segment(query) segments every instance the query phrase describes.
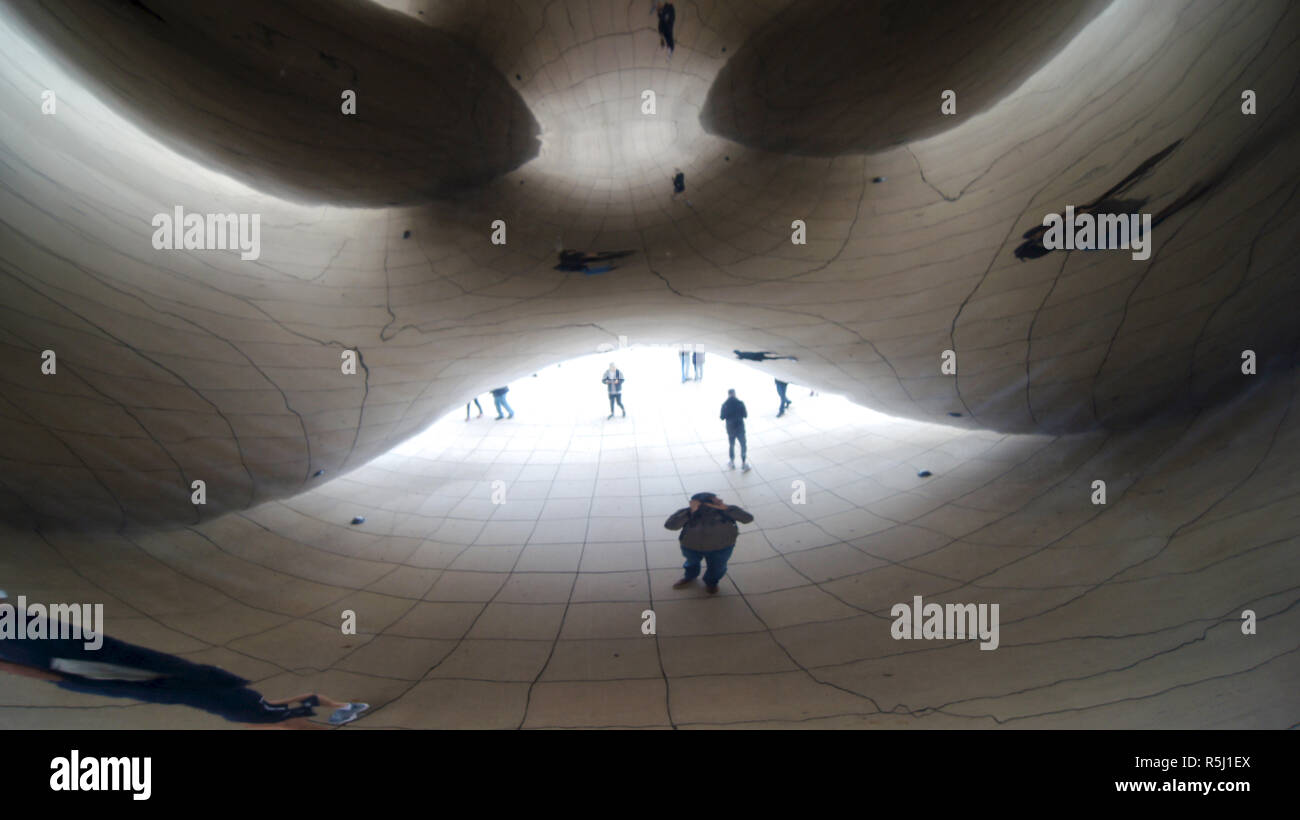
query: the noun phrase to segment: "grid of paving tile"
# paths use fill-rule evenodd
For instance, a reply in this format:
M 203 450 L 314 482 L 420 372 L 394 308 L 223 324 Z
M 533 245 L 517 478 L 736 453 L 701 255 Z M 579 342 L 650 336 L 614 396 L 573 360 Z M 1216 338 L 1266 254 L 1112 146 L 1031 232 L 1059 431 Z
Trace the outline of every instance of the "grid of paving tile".
M 1295 723 L 1300 613 L 1295 574 L 1298 425 L 1291 411 L 1295 382 L 1275 385 L 1230 411 L 1143 433 L 1053 437 L 964 430 L 865 413 L 830 412 L 802 394 L 784 420 L 751 405 L 751 472 L 728 471 L 716 413 L 719 390 L 690 383 L 672 396 L 638 396 L 627 419 L 605 420 L 557 399 L 548 412 L 517 398 L 515 420 L 449 418 L 407 445 L 311 492 L 180 531 L 96 538 L 31 536 L 0 560 L 5 577 L 22 578 L 32 600 L 107 600 L 113 634 L 252 677 L 267 697 L 314 689 L 375 704 L 364 727 L 461 728 L 793 726 L 884 727 L 1281 727 Z M 719 595 L 670 588 L 682 561 L 665 516 L 702 488 L 752 511 Z M 223 721 L 180 707 L 151 706 L 50 691 L 47 683 L 19 679 L 5 690 L 1 726 L 220 726 Z M 999 603 L 1000 647 L 982 652 L 973 641 L 896 641 L 889 609 L 915 595 L 940 603 Z M 1240 612 L 1257 612 L 1259 635 L 1241 635 Z M 342 611 L 357 613 L 358 635 L 340 634 Z M 1108 480 L 1107 504 L 1090 503 L 1096 477 Z M 641 631 L 646 609 L 656 613 L 655 635 Z M 807 503 L 795 503 L 796 480 L 804 483 Z

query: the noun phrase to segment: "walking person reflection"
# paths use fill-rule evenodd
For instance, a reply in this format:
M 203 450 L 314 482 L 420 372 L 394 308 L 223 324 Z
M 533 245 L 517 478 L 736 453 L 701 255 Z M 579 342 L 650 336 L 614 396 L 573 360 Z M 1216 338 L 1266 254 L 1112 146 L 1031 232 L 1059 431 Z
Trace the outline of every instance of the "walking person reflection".
M 621 371 L 616 366 L 614 362 L 610 362 L 609 369 L 603 374 L 602 382 L 607 385 L 610 410 L 609 419 L 614 418 L 614 410 L 616 402 L 624 418 L 627 414 L 621 399 L 621 393 L 622 385 L 625 379 Z

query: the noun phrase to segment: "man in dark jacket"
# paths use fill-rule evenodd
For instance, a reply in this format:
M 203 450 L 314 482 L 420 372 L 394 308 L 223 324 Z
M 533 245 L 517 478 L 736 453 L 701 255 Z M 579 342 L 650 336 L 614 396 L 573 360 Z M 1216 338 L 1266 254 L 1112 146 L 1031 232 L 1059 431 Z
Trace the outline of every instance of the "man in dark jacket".
M 755 518 L 741 507 L 726 504 L 713 493 L 704 492 L 693 495 L 688 508 L 679 509 L 665 521 L 665 529 L 680 530 L 679 541 L 682 554 L 686 558 L 683 577 L 673 584 L 673 588 L 681 588 L 693 582 L 699 575 L 702 560 L 708 563 L 703 577 L 709 594 L 718 592 L 718 583 L 725 574 L 738 534 L 737 523 L 751 523 Z
M 729 398 L 722 404 L 720 418 L 726 422 L 726 427 L 729 443 L 729 456 L 728 469 L 734 469 L 735 444 L 738 439 L 741 447 L 742 467 L 743 471 L 748 471 L 750 467 L 747 461 L 747 448 L 744 419 L 748 416 L 745 404 L 736 397 L 734 389 L 729 389 L 728 394 Z
M 675 8 L 671 2 L 656 3 L 651 12 L 658 15 L 658 29 L 661 41 L 661 46 L 667 46 L 670 60 L 675 48 L 674 24 L 675 20 Z

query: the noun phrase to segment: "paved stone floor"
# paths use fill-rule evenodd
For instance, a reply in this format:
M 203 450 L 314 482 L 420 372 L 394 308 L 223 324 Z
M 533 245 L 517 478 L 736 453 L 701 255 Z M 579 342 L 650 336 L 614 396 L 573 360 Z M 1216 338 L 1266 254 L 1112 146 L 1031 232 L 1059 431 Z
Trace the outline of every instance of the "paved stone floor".
M 3 577 L 23 579 L 30 600 L 106 600 L 111 634 L 249 676 L 269 698 L 315 689 L 377 707 L 358 727 L 707 727 L 711 726 L 962 727 L 1278 727 L 1294 724 L 1300 626 L 1294 575 L 1297 423 L 1290 410 L 1295 384 L 1280 384 L 1230 412 L 1129 435 L 1045 436 L 974 431 L 889 417 L 792 384 L 793 407 L 778 420 L 774 384 L 766 374 L 714 357 L 700 382 L 681 383 L 675 353 L 654 349 L 595 354 L 518 382 L 508 395 L 517 418 L 497 422 L 487 396 L 484 417 L 466 422 L 459 410 L 384 457 L 302 495 L 180 531 L 94 538 L 26 537 L 5 553 Z M 2 726 L 222 726 L 201 712 L 59 692 L 43 682 L 14 679 L 0 712 Z M 663 519 L 701 489 L 752 511 L 719 594 L 671 589 L 682 559 Z M 927 601 L 1000 604 L 999 647 L 985 652 L 973 641 L 894 641 L 890 608 L 916 595 Z M 748 402 L 752 471 L 728 471 L 717 405 L 730 385 Z M 628 417 L 607 420 L 600 372 L 611 357 L 626 371 Z M 1240 612 L 1256 610 L 1260 634 L 1241 635 Z M 341 635 L 342 611 L 356 612 L 358 635 Z M 1097 478 L 1108 482 L 1105 506 L 1090 501 Z M 641 633 L 645 610 L 655 612 L 655 635 Z

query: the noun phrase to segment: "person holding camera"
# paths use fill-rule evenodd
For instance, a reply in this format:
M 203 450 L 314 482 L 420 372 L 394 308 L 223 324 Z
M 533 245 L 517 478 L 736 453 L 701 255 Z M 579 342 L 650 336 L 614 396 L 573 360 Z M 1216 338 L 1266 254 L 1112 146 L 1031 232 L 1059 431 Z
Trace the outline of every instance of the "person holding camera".
M 622 385 L 625 379 L 621 371 L 616 366 L 614 362 L 610 362 L 609 368 L 603 375 L 602 382 L 607 386 L 610 409 L 609 419 L 614 419 L 614 411 L 616 402 L 624 418 L 627 414 L 621 399 L 621 393 Z
M 724 576 L 739 533 L 737 523 L 752 523 L 754 516 L 738 506 L 727 504 L 711 492 L 701 492 L 692 496 L 688 507 L 677 510 L 665 522 L 665 529 L 680 530 L 679 543 L 681 551 L 686 560 L 683 565 L 684 575 L 672 585 L 674 589 L 680 589 L 692 583 L 700 574 L 701 562 L 707 562 L 704 578 L 707 592 L 714 595 L 718 590 L 718 584 Z

